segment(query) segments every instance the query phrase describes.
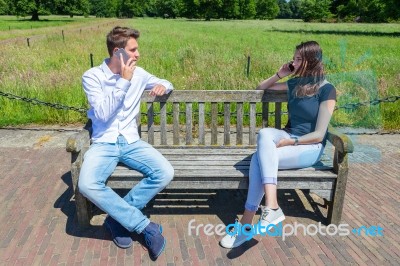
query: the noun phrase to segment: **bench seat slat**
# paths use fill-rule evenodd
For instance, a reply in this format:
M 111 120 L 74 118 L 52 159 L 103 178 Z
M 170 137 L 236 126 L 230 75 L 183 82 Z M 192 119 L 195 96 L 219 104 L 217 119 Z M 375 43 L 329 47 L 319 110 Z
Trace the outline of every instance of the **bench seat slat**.
M 173 183 L 172 181 L 166 188 L 173 189 L 180 189 L 184 188 L 199 189 L 213 189 L 211 188 L 220 189 L 237 189 L 239 188 L 244 189 L 248 189 L 248 180 L 241 178 L 226 178 L 228 179 L 220 178 L 216 180 L 208 179 L 201 179 L 193 180 L 185 178 L 175 178 Z M 278 189 L 308 189 L 321 192 L 322 191 L 326 191 L 327 194 L 332 189 L 334 185 L 334 181 L 330 179 L 324 180 L 319 179 L 311 180 L 303 181 L 305 180 L 289 179 L 281 179 L 278 183 Z M 132 177 L 128 178 L 130 179 L 112 178 L 109 179 L 108 184 L 112 187 L 118 189 L 130 189 L 141 180 L 139 179 L 135 179 Z
M 183 155 L 181 154 L 188 155 L 194 154 L 215 155 L 222 155 L 241 154 L 248 155 L 253 153 L 257 150 L 243 149 L 230 149 L 232 150 L 220 148 L 222 149 L 216 149 L 216 148 L 211 150 L 209 149 L 203 149 L 200 147 L 199 149 L 195 148 L 187 149 L 157 149 L 158 151 L 164 155 L 172 154 Z
M 196 164 L 201 164 L 205 162 L 208 164 L 219 163 L 216 161 L 223 162 L 231 162 L 232 165 L 235 165 L 240 164 L 244 162 L 248 162 L 248 164 L 250 164 L 251 158 L 250 156 L 244 157 L 242 155 L 225 157 L 219 156 L 209 156 L 205 157 L 200 155 L 185 155 L 183 159 L 181 154 L 181 156 L 175 155 L 166 155 L 165 157 L 171 162 L 180 162 L 184 163 L 187 162 L 192 162 L 192 161 Z M 325 166 L 331 166 L 333 161 L 328 159 L 324 158 L 321 160 L 319 164 L 323 164 Z
M 234 165 L 235 164 L 239 163 L 246 162 L 250 163 L 250 157 L 237 156 L 233 156 L 222 158 L 224 157 L 218 156 L 210 156 L 206 158 L 204 156 L 194 155 L 188 156 L 190 155 L 185 155 L 185 158 L 180 158 L 176 155 L 167 155 L 169 156 L 164 156 L 171 162 L 183 162 L 181 163 L 190 162 L 197 164 L 205 162 L 212 164 L 215 163 L 219 163 L 215 161 L 217 160 L 221 162 L 229 162 Z
M 249 169 L 250 161 L 244 161 L 240 162 L 227 160 L 228 161 L 222 161 L 224 160 L 218 161 L 179 161 L 169 160 L 172 165 L 173 165 L 174 169 L 204 169 L 204 165 L 207 165 L 207 168 L 210 167 L 209 169 L 220 169 L 224 170 L 231 169 Z M 298 169 L 295 170 L 305 172 L 314 171 L 329 170 L 333 170 L 333 166 L 321 165 L 316 165 L 308 168 Z M 127 170 L 129 169 L 121 164 L 116 170 Z M 291 171 L 289 170 L 280 170 L 283 171 Z
M 179 177 L 184 177 L 197 178 L 208 177 L 216 179 L 225 177 L 230 178 L 241 177 L 239 178 L 248 177 L 248 167 L 242 167 L 242 169 L 236 169 L 233 167 L 229 167 L 210 169 L 209 168 L 205 169 L 199 165 L 198 169 L 196 169 L 192 166 L 181 168 L 183 167 L 174 166 L 175 170 L 174 178 Z M 295 170 L 284 170 L 278 171 L 278 178 L 286 177 L 293 178 L 299 177 L 312 179 L 315 178 L 336 178 L 336 175 L 332 171 L 328 170 L 317 170 L 313 168 L 305 168 L 307 169 Z M 140 173 L 123 166 L 118 166 L 111 176 L 112 177 L 138 177 L 142 178 L 143 175 Z

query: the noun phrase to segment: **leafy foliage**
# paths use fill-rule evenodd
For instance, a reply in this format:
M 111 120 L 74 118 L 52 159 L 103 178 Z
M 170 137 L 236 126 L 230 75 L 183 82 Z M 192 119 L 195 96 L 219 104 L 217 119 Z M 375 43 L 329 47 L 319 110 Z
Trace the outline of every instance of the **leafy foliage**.
M 8 3 L 4 0 L 0 0 L 0 15 L 4 15 L 8 14 L 9 6 L 8 8 Z
M 301 15 L 302 13 L 302 17 L 305 22 L 314 21 L 320 21 L 320 22 L 324 21 L 332 16 L 329 9 L 331 4 L 331 0 L 304 0 L 301 2 L 300 11 Z
M 256 6 L 256 17 L 260 19 L 267 19 L 271 20 L 275 18 L 278 14 L 280 9 L 276 0 L 258 0 Z
M 62 15 L 81 15 L 85 16 L 92 15 L 99 17 L 122 17 L 127 18 L 148 16 L 153 17 L 173 18 L 182 17 L 193 19 L 260 19 L 289 18 L 296 19 L 301 18 L 305 21 L 312 21 L 325 22 L 334 20 L 341 21 L 374 22 L 390 22 L 399 20 L 400 14 L 400 0 L 281 0 L 0 0 L 0 15 L 31 16 L 31 20 L 39 20 L 39 15 L 49 14 Z

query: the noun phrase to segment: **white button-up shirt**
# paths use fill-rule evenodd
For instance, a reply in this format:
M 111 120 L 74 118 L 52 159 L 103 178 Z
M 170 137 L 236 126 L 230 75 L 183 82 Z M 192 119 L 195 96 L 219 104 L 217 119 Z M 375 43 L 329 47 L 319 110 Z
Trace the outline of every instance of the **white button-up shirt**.
M 118 135 L 123 135 L 129 144 L 136 141 L 140 138 L 137 129 L 136 117 L 140 111 L 140 99 L 144 90 L 151 90 L 155 85 L 160 84 L 167 89 L 166 93 L 169 93 L 173 88 L 172 84 L 166 80 L 157 78 L 140 67 L 136 67 L 131 81 L 124 79 L 118 74 L 114 74 L 109 68 L 107 64 L 109 59 L 105 59 L 100 66 L 92 68 L 85 72 L 82 78 L 83 88 L 86 94 L 90 107 L 88 111 L 88 118 L 92 120 L 92 126 L 93 130 L 92 137 L 92 142 L 98 142 L 115 143 L 117 139 Z

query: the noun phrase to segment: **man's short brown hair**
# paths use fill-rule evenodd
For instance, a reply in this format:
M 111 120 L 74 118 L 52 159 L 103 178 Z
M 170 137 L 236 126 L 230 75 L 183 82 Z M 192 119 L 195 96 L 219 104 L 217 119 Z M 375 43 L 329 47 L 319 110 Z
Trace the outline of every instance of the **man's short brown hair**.
M 140 35 L 140 33 L 138 30 L 126 27 L 115 26 L 107 35 L 107 47 L 109 55 L 112 56 L 114 48 L 124 48 L 130 38 L 138 39 Z

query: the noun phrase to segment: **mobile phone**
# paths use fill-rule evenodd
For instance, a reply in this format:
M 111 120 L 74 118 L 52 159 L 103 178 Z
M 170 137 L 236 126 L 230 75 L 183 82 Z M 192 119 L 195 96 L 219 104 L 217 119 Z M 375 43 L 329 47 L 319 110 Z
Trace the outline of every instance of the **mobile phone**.
M 288 66 L 291 72 L 295 71 L 294 70 L 294 67 L 291 61 L 290 63 L 289 61 Z
M 124 48 L 120 48 L 114 53 L 114 57 L 115 56 L 119 59 L 120 59 L 120 55 L 122 54 L 123 60 L 125 64 L 126 64 L 129 58 L 130 58 L 125 49 Z

